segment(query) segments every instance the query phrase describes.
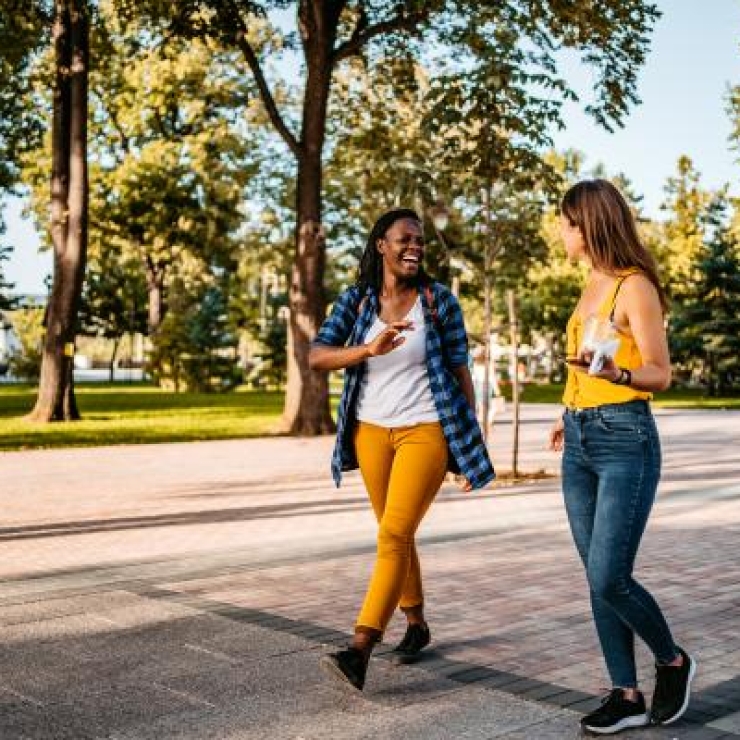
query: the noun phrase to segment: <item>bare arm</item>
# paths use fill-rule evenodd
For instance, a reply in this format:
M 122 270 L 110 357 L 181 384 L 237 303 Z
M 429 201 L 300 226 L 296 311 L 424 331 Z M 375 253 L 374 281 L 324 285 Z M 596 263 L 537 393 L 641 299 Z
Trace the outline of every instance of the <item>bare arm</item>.
M 664 322 L 664 317 L 656 289 L 648 279 L 641 275 L 636 275 L 626 280 L 622 288 L 615 320 L 619 327 L 628 327 L 640 352 L 643 362 L 642 366 L 631 371 L 631 388 L 642 391 L 661 391 L 667 389 L 670 385 L 672 373 Z M 621 370 L 611 358 L 605 362 L 602 371 L 595 376 L 613 382 L 619 378 Z M 573 370 L 582 372 L 587 369 L 571 365 Z M 590 360 L 590 356 L 584 355 L 586 361 Z
M 397 348 L 405 341 L 405 337 L 399 335 L 404 331 L 413 330 L 412 323 L 408 321 L 393 322 L 371 342 L 364 345 L 348 347 L 340 347 L 318 344 L 312 345 L 309 354 L 309 365 L 313 370 L 330 371 L 342 369 L 360 364 L 371 357 L 386 354 Z
M 627 280 L 623 286 L 625 313 L 633 336 L 643 361 L 642 366 L 632 371 L 631 387 L 643 391 L 664 391 L 671 385 L 672 371 L 664 322 L 664 318 L 657 291 L 653 285 L 644 276 L 637 276 L 631 280 Z

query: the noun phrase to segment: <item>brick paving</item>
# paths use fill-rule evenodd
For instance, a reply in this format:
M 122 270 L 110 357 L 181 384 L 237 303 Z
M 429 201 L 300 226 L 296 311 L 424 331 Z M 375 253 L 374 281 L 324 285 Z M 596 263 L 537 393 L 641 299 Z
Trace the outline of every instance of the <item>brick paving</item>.
M 403 631 L 396 619 L 372 667 L 363 699 L 337 707 L 337 699 L 314 675 L 317 654 L 347 638 L 372 565 L 374 525 L 356 474 L 336 493 L 327 474 L 331 440 L 276 439 L 4 454 L 0 459 L 4 521 L 0 536 L 0 738 L 48 738 L 242 737 L 313 738 L 393 737 L 401 726 L 405 736 L 575 738 L 578 712 L 588 711 L 607 682 L 590 617 L 584 579 L 569 537 L 556 478 L 465 495 L 446 485 L 419 533 L 429 616 L 435 640 L 426 661 L 401 673 L 382 657 Z M 740 412 L 658 412 L 665 453 L 664 481 L 636 571 L 664 608 L 677 640 L 699 658 L 695 698 L 685 719 L 670 728 L 633 731 L 620 738 L 740 738 L 740 471 L 737 465 Z M 542 450 L 553 409 L 539 406 L 524 409 L 522 468 L 556 471 L 558 458 Z M 506 468 L 510 428 L 505 416 L 495 427 L 493 449 L 498 468 Z M 638 641 L 640 672 L 645 690 L 653 688 L 651 657 Z M 444 717 L 456 713 L 459 730 L 443 730 Z M 269 710 L 278 701 L 291 708 L 276 715 Z M 285 694 L 300 673 L 305 683 Z M 315 687 L 306 693 L 305 675 Z

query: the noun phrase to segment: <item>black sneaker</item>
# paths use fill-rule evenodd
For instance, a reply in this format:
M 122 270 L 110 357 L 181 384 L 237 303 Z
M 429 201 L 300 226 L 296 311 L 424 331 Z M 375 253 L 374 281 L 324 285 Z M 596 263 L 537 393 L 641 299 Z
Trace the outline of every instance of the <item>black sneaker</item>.
M 320 659 L 320 665 L 325 672 L 334 678 L 350 685 L 359 691 L 363 690 L 367 669 L 367 661 L 364 653 L 357 648 L 350 647 L 337 653 L 324 656 Z
M 430 630 L 426 624 L 410 624 L 402 640 L 392 651 L 394 660 L 399 663 L 406 664 L 416 662 L 419 658 L 422 649 L 429 645 L 431 638 Z
M 584 730 L 597 734 L 613 734 L 625 729 L 645 726 L 649 724 L 649 717 L 643 695 L 639 692 L 637 701 L 630 701 L 625 698 L 623 689 L 616 688 L 603 698 L 600 707 L 581 719 L 581 725 Z
M 679 666 L 656 665 L 656 682 L 651 711 L 651 721 L 656 724 L 667 725 L 677 721 L 685 712 L 689 703 L 691 682 L 696 672 L 696 661 L 679 647 L 679 651 L 683 658 L 683 663 Z

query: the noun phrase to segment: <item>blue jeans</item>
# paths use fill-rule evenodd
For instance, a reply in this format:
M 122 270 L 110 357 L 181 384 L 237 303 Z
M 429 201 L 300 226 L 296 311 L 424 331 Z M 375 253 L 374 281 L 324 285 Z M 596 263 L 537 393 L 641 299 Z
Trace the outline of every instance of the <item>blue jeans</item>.
M 576 411 L 566 410 L 564 417 L 564 452 L 562 462 L 562 475 L 564 499 L 573 539 L 586 569 L 595 624 L 613 687 L 636 688 L 637 682 L 634 649 L 634 634 L 638 635 L 653 652 L 658 663 L 669 663 L 677 657 L 678 652 L 661 610 L 653 598 L 632 576 L 634 562 L 655 496 L 661 469 L 661 453 L 658 433 L 647 401 L 632 401 Z

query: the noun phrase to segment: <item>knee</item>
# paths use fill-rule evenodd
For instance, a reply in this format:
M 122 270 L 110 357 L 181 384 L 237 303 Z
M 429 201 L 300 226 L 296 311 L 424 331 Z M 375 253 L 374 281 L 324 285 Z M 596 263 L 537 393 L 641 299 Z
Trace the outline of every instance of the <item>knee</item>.
M 410 533 L 402 527 L 396 526 L 389 522 L 382 520 L 379 527 L 378 538 L 378 549 L 380 554 L 387 556 L 391 555 L 405 557 L 410 557 L 414 538 L 413 533 Z
M 621 574 L 595 570 L 588 570 L 588 580 L 591 591 L 597 597 L 609 603 L 614 602 L 626 597 L 630 595 L 630 578 Z

